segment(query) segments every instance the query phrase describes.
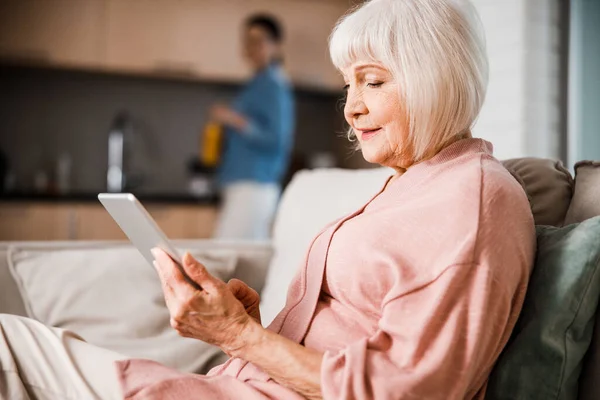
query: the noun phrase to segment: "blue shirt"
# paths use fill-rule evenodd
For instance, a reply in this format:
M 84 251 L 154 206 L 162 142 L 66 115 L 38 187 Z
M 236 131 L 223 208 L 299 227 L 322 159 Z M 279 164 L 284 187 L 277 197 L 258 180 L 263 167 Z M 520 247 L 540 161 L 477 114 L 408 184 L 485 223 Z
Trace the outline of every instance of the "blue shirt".
M 237 131 L 229 126 L 225 128 L 225 145 L 218 173 L 218 182 L 222 186 L 239 181 L 251 181 L 263 183 L 280 183 L 287 169 L 293 141 L 294 119 L 294 102 L 292 90 L 280 67 L 276 65 L 271 65 L 260 72 L 247 84 L 232 104 L 232 108 L 244 116 L 248 122 L 248 128 L 244 131 Z

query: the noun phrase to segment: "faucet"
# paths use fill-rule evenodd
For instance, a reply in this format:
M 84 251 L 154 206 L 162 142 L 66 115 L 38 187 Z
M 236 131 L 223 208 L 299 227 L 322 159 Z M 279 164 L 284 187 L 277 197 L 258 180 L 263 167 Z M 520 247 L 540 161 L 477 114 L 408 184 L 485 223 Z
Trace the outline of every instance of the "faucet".
M 127 162 L 126 158 L 127 154 L 126 143 L 131 140 L 131 120 L 126 112 L 120 111 L 113 121 L 109 132 L 108 143 L 108 160 L 107 183 L 107 188 L 108 192 L 122 192 L 126 189 L 127 182 L 125 170 L 127 166 Z

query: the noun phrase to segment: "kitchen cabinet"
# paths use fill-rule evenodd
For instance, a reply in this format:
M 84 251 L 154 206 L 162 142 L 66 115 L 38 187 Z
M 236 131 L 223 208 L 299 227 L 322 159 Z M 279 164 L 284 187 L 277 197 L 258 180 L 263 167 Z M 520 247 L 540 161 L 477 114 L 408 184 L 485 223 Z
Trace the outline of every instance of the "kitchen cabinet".
M 184 205 L 173 206 L 157 204 L 148 206 L 148 211 L 168 237 L 173 238 L 196 238 L 200 237 L 205 238 L 211 237 L 216 222 L 217 212 L 215 207 L 203 207 Z
M 0 240 L 9 240 L 13 241 L 30 240 L 66 240 L 74 236 L 74 215 L 69 204 L 48 204 L 42 203 L 38 204 L 32 203 L 19 204 L 15 203 L 0 203 Z
M 126 240 L 125 236 L 115 222 L 101 205 L 84 203 L 52 203 L 30 202 L 22 203 L 0 202 L 0 241 L 29 240 Z M 195 239 L 210 238 L 216 222 L 217 211 L 215 206 L 188 204 L 170 204 L 148 203 L 147 209 L 167 236 L 173 239 Z
M 150 203 L 145 207 L 163 231 L 169 238 L 178 239 L 210 238 L 215 225 L 217 212 L 215 207 L 208 206 L 188 205 L 154 204 Z M 77 240 L 117 240 L 126 238 L 118 226 L 102 206 L 81 204 L 75 207 L 76 219 Z
M 220 80 L 237 81 L 244 79 L 247 74 L 240 55 L 239 40 L 239 2 L 235 1 L 193 0 L 180 0 L 174 3 L 170 0 L 157 0 L 149 2 L 106 0 L 108 17 L 107 34 L 107 66 L 114 70 L 162 74 L 169 74 Z
M 67 240 L 126 240 L 127 238 L 116 223 L 106 211 L 103 206 L 95 204 L 74 204 L 72 210 L 75 228 L 73 237 L 67 238 Z
M 285 52 L 285 66 L 295 84 L 304 87 L 313 87 L 329 89 L 340 92 L 343 86 L 343 81 L 341 76 L 331 63 L 329 55 L 328 40 L 330 34 L 338 19 L 347 11 L 348 1 L 284 1 L 255 0 L 242 2 L 245 6 L 244 15 L 248 15 L 266 10 L 281 19 L 286 35 L 284 48 Z
M 158 0 L 151 2 L 140 2 L 116 0 L 108 0 L 107 65 L 115 70 L 161 73 L 230 81 L 240 81 L 247 78 L 249 73 L 242 59 L 240 41 L 244 21 L 249 15 L 266 10 L 281 19 L 285 34 L 285 65 L 293 82 L 297 85 L 329 88 L 339 90 L 341 86 L 341 79 L 329 59 L 327 38 L 338 18 L 344 13 L 346 6 L 338 2 L 321 2 L 281 0 L 233 0 L 225 2 L 218 0 L 179 0 L 176 8 L 170 0 Z
M 0 2 L 0 57 L 38 63 L 74 67 L 99 67 L 103 61 L 105 49 L 105 7 L 104 0 L 5 0 Z
M 343 82 L 329 60 L 327 39 L 336 21 L 347 9 L 347 1 L 273 0 L 159 0 L 145 1 L 123 0 L 5 0 L 0 2 L 0 57 L 45 64 L 57 67 L 79 68 L 137 75 L 220 81 L 241 82 L 248 78 L 250 73 L 241 56 L 241 38 L 243 23 L 250 14 L 267 11 L 282 20 L 285 32 L 285 66 L 295 86 L 339 90 Z

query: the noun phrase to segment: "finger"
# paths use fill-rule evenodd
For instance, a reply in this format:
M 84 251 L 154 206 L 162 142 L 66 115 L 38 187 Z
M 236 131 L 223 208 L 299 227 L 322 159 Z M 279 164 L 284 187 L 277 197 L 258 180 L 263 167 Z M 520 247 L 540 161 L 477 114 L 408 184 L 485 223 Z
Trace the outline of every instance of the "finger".
M 153 264 L 158 273 L 159 279 L 163 293 L 163 296 L 168 309 L 172 308 L 170 306 L 176 298 L 172 287 L 168 283 L 166 279 L 162 275 L 162 271 L 160 270 L 156 261 L 154 261 Z
M 247 286 L 243 281 L 234 278 L 228 281 L 227 286 L 234 296 L 239 299 L 243 298 L 247 296 Z
M 159 248 L 153 248 L 151 251 L 156 260 L 156 267 L 162 281 L 171 288 L 171 291 L 175 297 L 187 296 L 194 292 L 195 290 L 186 280 L 176 264 L 166 252 Z
M 220 283 L 222 283 L 221 281 L 211 275 L 207 270 L 204 265 L 199 262 L 188 252 L 186 252 L 183 257 L 182 262 L 185 273 L 195 282 L 201 287 L 205 290 L 209 291 L 218 289 Z
M 257 304 L 259 301 L 259 297 L 257 292 L 242 281 L 234 278 L 230 280 L 227 284 L 228 288 L 236 298 L 246 306 L 251 306 Z
M 173 261 L 169 255 L 163 250 L 160 248 L 156 247 L 151 249 L 151 252 L 160 267 L 164 267 L 173 262 Z
M 172 294 L 173 290 L 168 281 L 163 270 L 159 265 L 157 261 L 153 261 L 153 264 L 158 276 L 164 291 L 166 293 Z

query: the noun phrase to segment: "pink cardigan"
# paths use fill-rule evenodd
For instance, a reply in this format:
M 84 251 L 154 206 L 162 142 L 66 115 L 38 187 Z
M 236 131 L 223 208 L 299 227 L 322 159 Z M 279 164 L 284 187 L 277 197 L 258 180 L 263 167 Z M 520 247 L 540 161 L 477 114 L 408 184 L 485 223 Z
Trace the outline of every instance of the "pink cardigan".
M 535 252 L 535 234 L 532 216 L 526 196 L 521 187 L 492 155 L 492 145 L 480 139 L 465 139 L 453 144 L 428 161 L 415 165 L 357 211 L 326 228 L 312 243 L 304 263 L 289 288 L 287 304 L 269 328 L 292 340 L 325 353 L 321 371 L 323 398 L 328 399 L 483 399 L 487 378 L 496 359 L 508 339 L 522 305 Z M 259 368 L 240 359 L 232 359 L 204 376 L 180 373 L 148 360 L 130 360 L 116 363 L 126 399 L 301 399 L 299 395 L 275 382 Z

